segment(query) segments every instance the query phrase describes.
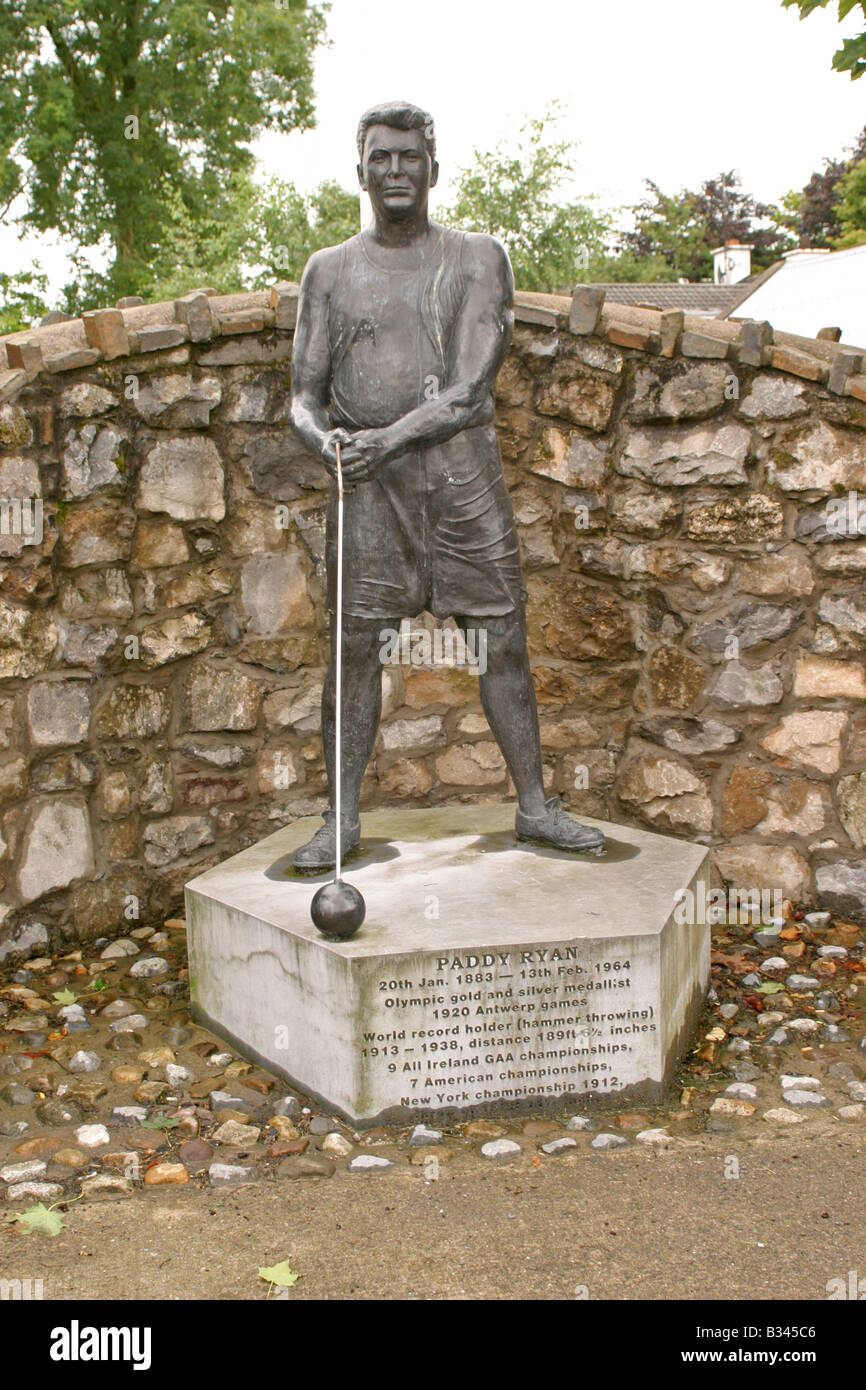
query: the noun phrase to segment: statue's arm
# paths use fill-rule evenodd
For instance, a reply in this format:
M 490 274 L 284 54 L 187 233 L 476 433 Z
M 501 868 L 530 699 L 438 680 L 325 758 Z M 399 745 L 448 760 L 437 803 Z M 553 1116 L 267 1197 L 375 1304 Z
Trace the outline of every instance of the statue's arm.
M 301 280 L 291 368 L 291 422 L 296 432 L 309 449 L 322 459 L 329 472 L 335 468 L 334 438 L 349 441 L 349 432 L 332 429 L 328 414 L 331 363 L 328 330 L 329 301 L 336 277 L 339 246 L 314 253 L 308 261 Z
M 489 419 L 489 401 L 495 379 L 507 353 L 513 329 L 513 278 L 509 260 L 503 245 L 493 237 L 478 234 L 469 237 L 465 243 L 464 264 L 468 282 L 465 296 L 452 335 L 447 354 L 448 386 L 440 388 L 438 393 L 389 427 L 395 455 L 417 445 L 442 442 L 485 417 Z

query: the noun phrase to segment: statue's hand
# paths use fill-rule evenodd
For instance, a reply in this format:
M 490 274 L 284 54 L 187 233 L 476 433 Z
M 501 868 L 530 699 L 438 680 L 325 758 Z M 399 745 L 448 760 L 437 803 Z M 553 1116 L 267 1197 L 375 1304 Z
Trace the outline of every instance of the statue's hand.
M 342 468 L 344 480 L 347 486 L 369 480 L 377 469 L 393 455 L 393 440 L 388 428 L 373 428 L 355 432 L 351 437 L 350 445 L 342 451 Z
M 337 469 L 335 444 L 339 442 L 341 446 L 341 455 L 344 466 L 347 458 L 347 451 L 353 443 L 353 435 L 344 428 L 340 427 L 330 431 L 325 437 L 321 455 L 326 470 L 332 477 L 336 477 Z

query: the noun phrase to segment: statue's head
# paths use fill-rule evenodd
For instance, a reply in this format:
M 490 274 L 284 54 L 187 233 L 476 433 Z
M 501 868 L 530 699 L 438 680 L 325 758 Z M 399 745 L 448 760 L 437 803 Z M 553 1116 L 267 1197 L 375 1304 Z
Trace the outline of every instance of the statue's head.
M 375 211 L 390 220 L 401 220 L 416 216 L 426 205 L 429 189 L 437 183 L 438 175 L 433 118 L 429 113 L 410 103 L 394 101 L 374 106 L 363 114 L 358 124 L 357 141 L 359 154 L 358 175 L 361 188 L 368 192 Z

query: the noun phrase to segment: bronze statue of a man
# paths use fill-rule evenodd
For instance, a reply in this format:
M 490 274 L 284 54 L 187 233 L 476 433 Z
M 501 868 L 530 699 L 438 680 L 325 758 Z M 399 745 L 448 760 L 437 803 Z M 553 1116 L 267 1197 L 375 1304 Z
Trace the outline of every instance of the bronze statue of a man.
M 509 347 L 513 325 L 513 277 L 505 247 L 490 235 L 459 232 L 429 221 L 428 193 L 439 177 L 431 115 L 408 103 L 394 102 L 368 109 L 358 124 L 359 183 L 369 194 L 376 222 L 341 244 L 311 255 L 302 279 L 292 362 L 292 424 L 334 478 L 338 440 L 345 486 L 341 854 L 354 850 L 360 839 L 359 794 L 381 716 L 381 631 L 423 611 L 454 619 L 474 652 L 483 631 L 487 669 L 480 677 L 480 701 L 518 792 L 517 838 L 572 851 L 597 851 L 605 845 L 602 834 L 567 815 L 544 791 L 538 718 L 527 649 L 523 588 L 517 535 L 494 426 L 493 384 Z M 336 484 L 332 482 L 326 545 L 332 656 L 322 698 L 323 741 L 333 808 L 335 680 Z M 321 871 L 335 864 L 336 830 L 332 808 L 311 840 L 294 857 L 298 869 Z

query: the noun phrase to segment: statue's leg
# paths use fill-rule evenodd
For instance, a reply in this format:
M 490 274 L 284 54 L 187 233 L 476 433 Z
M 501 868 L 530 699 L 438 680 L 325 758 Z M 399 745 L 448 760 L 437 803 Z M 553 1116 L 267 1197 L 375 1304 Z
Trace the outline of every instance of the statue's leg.
M 381 712 L 382 652 L 384 640 L 379 634 L 385 629 L 399 632 L 400 622 L 396 619 L 364 619 L 345 617 L 343 622 L 341 760 L 341 853 L 344 857 L 357 847 L 360 838 L 359 803 L 361 782 L 374 744 Z M 322 735 L 331 809 L 325 814 L 324 823 L 294 856 L 294 866 L 302 871 L 319 872 L 334 866 L 336 856 L 335 797 L 335 659 L 336 633 L 331 621 L 331 657 L 322 697 Z
M 371 619 L 346 616 L 343 623 L 342 678 L 343 691 L 341 740 L 342 744 L 342 816 L 346 823 L 354 824 L 358 819 L 361 782 L 373 749 L 381 713 L 383 660 L 382 650 L 385 639 L 380 635 L 384 630 L 400 630 L 400 619 Z M 330 662 L 322 696 L 322 734 L 331 805 L 334 801 L 335 748 L 334 744 L 336 632 L 332 621 L 330 639 L 331 651 Z
M 481 702 L 492 731 L 501 749 L 516 788 L 519 805 L 515 824 L 518 839 L 569 851 L 600 853 L 605 843 L 603 833 L 596 828 L 584 825 L 562 810 L 557 797 L 545 797 L 537 709 L 527 647 L 524 615 L 521 609 L 501 617 L 489 618 L 458 617 L 457 621 L 477 656 L 484 650 L 486 669 L 480 675 Z
M 482 706 L 515 785 L 521 811 L 530 817 L 544 814 L 545 799 L 537 708 L 527 648 L 525 622 L 522 611 L 516 610 L 508 615 L 486 618 L 459 616 L 456 620 L 476 655 L 483 652 L 486 669 L 480 676 L 480 695 Z

